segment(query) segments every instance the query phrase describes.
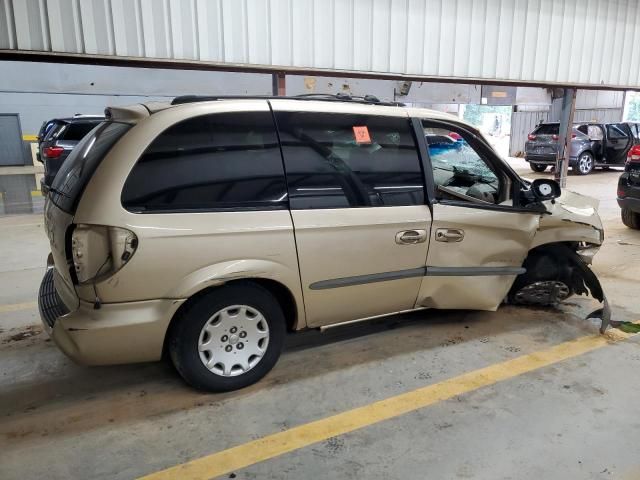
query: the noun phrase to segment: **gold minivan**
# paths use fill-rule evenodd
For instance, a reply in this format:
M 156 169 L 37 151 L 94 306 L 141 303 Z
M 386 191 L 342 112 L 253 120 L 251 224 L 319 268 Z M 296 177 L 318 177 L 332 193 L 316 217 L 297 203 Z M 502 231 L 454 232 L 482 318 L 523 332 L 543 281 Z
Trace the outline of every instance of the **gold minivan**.
M 554 180 L 524 181 L 495 153 L 477 130 L 449 114 L 381 102 L 374 98 L 308 96 L 297 98 L 222 98 L 178 97 L 171 103 L 106 109 L 106 119 L 83 139 L 56 175 L 45 203 L 45 225 L 52 249 L 38 298 L 44 326 L 62 351 L 78 363 L 97 365 L 160 360 L 166 353 L 185 380 L 196 388 L 214 391 L 232 390 L 256 382 L 274 366 L 281 352 L 286 332 L 323 327 L 423 308 L 496 310 L 503 301 L 522 304 L 553 304 L 575 294 L 590 293 L 603 302 L 601 287 L 587 264 L 604 239 L 595 199 L 561 190 Z

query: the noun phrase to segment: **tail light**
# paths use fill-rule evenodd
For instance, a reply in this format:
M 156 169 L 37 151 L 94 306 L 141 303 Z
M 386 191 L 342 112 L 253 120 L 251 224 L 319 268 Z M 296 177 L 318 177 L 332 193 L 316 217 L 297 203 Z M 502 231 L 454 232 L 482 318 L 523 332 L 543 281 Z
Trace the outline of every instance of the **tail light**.
M 62 147 L 56 146 L 48 146 L 50 147 L 46 147 L 43 151 L 43 155 L 48 158 L 54 159 L 60 157 L 64 150 Z
M 625 197 L 625 193 L 624 189 L 620 188 L 618 188 L 617 191 L 617 197 L 619 198 L 623 198 Z
M 137 249 L 138 241 L 134 233 L 123 228 L 91 225 L 78 225 L 73 231 L 71 240 L 72 258 L 76 279 L 79 284 L 93 282 L 106 278 L 115 273 L 129 261 Z
M 528 134 L 528 140 L 531 141 L 537 140 L 536 139 L 536 135 L 531 133 L 532 134 Z
M 555 134 L 553 134 L 552 137 L 553 140 L 556 141 L 559 139 L 559 135 Z
M 571 137 L 572 139 L 576 138 L 577 134 L 576 133 L 572 133 Z
M 629 164 L 636 163 L 640 163 L 640 145 L 634 145 L 629 151 L 627 155 L 627 158 L 626 163 Z

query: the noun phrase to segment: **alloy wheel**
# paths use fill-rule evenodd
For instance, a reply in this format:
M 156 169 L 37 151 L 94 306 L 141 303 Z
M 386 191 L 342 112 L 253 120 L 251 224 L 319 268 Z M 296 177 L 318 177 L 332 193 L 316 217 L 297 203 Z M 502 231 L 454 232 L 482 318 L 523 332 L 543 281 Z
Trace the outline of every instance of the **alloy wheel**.
M 593 167 L 593 161 L 592 157 L 588 154 L 584 154 L 580 156 L 578 166 L 580 173 L 585 174 L 589 174 Z

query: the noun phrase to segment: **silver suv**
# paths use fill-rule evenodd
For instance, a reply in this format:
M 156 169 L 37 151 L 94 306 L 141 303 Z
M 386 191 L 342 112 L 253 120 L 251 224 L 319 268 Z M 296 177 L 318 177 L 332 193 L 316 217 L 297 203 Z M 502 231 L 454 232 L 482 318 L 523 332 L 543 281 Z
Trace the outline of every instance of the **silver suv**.
M 495 153 L 476 129 L 447 114 L 379 102 L 374 98 L 187 98 L 168 103 L 106 109 L 107 118 L 80 142 L 56 176 L 45 206 L 45 223 L 52 250 L 40 291 L 40 312 L 46 328 L 62 351 L 80 363 L 95 365 L 159 360 L 166 353 L 187 382 L 198 388 L 215 391 L 231 390 L 256 382 L 271 369 L 279 357 L 286 333 L 425 308 L 495 310 L 502 302 L 547 304 L 589 291 L 603 301 L 602 289 L 586 264 L 604 239 L 594 199 L 560 190 L 553 180 L 524 181 Z

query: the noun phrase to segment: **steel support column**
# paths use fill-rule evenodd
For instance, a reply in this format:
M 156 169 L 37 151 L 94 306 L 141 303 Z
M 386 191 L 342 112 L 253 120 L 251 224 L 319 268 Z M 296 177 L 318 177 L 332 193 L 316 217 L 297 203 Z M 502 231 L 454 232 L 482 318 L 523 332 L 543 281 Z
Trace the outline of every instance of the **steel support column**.
M 576 99 L 576 88 L 565 88 L 562 100 L 562 107 L 560 117 L 560 123 L 558 145 L 558 150 L 555 173 L 555 178 L 560 184 L 562 188 L 566 187 L 566 182 L 569 164 L 570 147 L 572 139 L 572 130 Z

